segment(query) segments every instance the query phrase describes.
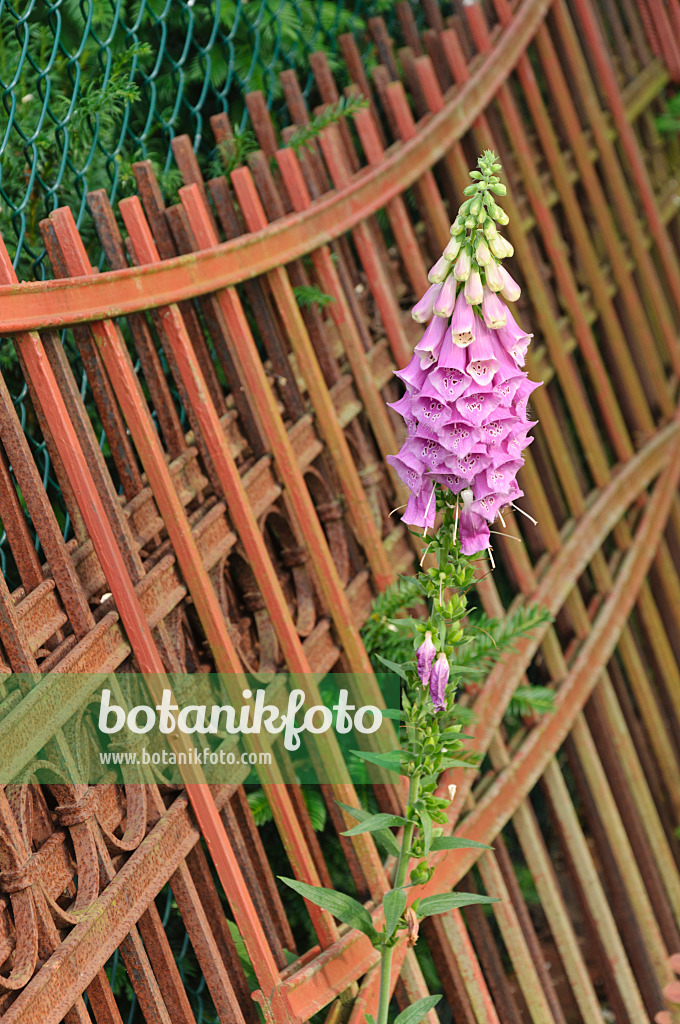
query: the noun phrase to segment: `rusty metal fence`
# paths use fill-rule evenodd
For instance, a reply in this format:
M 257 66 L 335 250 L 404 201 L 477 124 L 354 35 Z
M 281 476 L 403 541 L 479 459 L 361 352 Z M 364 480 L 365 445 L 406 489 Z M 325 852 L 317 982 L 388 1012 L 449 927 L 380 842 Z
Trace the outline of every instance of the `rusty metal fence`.
M 280 78 L 293 127 L 279 138 L 260 93 L 246 101 L 261 149 L 228 176 L 202 181 L 188 137 L 172 141 L 183 182 L 178 203 L 166 206 L 149 162 L 135 165 L 138 194 L 111 208 L 104 192 L 90 192 L 87 203 L 109 267 L 95 274 L 67 207 L 39 225 L 55 281 L 19 284 L 0 245 L 0 332 L 15 344 L 31 405 L 63 494 L 75 536 L 65 543 L 10 395 L 0 379 L 0 514 L 21 586 L 0 585 L 0 736 L 21 735 L 27 760 L 48 744 L 89 697 L 90 672 L 145 671 L 371 671 L 359 634 L 375 593 L 412 565 L 412 539 L 390 512 L 401 500 L 384 458 L 399 448 L 399 425 L 384 403 L 399 396 L 391 371 L 406 362 L 418 335 L 407 312 L 442 246 L 475 155 L 486 146 L 500 152 L 510 188 L 506 203 L 524 296 L 523 323 L 535 331 L 530 375 L 545 382 L 533 398 L 540 425 L 521 480 L 537 529 L 508 516 L 508 528 L 524 543 L 496 538 L 497 572 L 478 581 L 479 600 L 495 615 L 511 602 L 540 601 L 555 617 L 467 697 L 477 716 L 474 745 L 485 756 L 478 774 L 453 772 L 455 830 L 494 848 L 449 853 L 436 864 L 432 890 L 459 883 L 502 897 L 489 915 L 475 907 L 430 919 L 424 937 L 455 1024 L 641 1024 L 663 1010 L 673 954 L 680 952 L 680 580 L 680 427 L 677 411 L 680 365 L 679 148 L 655 128 L 670 79 L 677 78 L 680 8 L 674 0 L 498 0 L 461 5 L 445 21 L 436 2 L 423 4 L 428 27 L 418 30 L 409 3 L 397 7 L 407 45 L 396 52 L 379 17 L 369 23 L 381 62 L 367 81 L 353 37 L 339 39 L 349 77 L 371 105 L 320 132 L 306 148 L 287 146 L 291 132 L 311 115 L 294 71 Z M 198 777 L 188 790 L 133 785 L 7 787 L 0 792 L 0 1014 L 3 1024 L 121 1024 L 110 958 L 122 959 L 134 997 L 129 1019 L 167 1024 L 310 1020 L 358 1024 L 377 1001 L 376 954 L 365 937 L 316 912 L 304 944 L 290 926 L 293 896 L 281 894 L 242 786 L 204 787 Z M 271 786 L 267 794 L 281 851 L 296 878 L 329 886 L 332 878 L 300 788 Z M 368 907 L 389 887 L 388 868 L 367 834 L 338 840 L 347 877 Z M 502 712 L 526 673 L 555 687 L 555 711 L 506 737 Z M 400 1009 L 428 992 L 422 961 L 399 946 L 394 991 Z M 205 985 L 199 1012 L 163 922 L 168 902 Z M 103 454 L 67 357 L 73 345 L 81 358 L 108 447 Z M 356 802 L 348 781 L 322 790 L 334 832 L 346 827 L 336 802 Z M 323 54 L 310 58 L 320 98 L 335 104 L 339 91 Z M 385 810 L 399 811 L 401 791 L 378 786 L 375 797 Z M 217 143 L 232 132 L 225 114 L 211 121 Z M 311 287 L 329 298 L 309 305 L 299 297 Z M 38 684 L 19 686 L 13 673 L 38 673 Z

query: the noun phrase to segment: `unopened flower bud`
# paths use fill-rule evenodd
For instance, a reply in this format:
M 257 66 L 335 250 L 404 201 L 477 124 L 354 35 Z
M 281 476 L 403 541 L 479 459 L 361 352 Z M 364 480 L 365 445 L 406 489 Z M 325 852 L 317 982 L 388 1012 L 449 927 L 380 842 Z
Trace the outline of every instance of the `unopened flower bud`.
M 466 281 L 469 275 L 471 268 L 471 254 L 469 246 L 465 246 L 461 251 L 454 265 L 453 272 L 456 279 L 460 281 Z
M 449 664 L 447 655 L 443 652 L 439 654 L 432 667 L 430 675 L 430 695 L 436 712 L 444 710 L 446 706 L 445 692 L 449 677 Z
M 463 239 L 452 237 L 443 252 L 443 257 L 449 261 L 455 261 L 460 251 Z
M 513 256 L 514 250 L 512 246 L 504 237 L 497 235 L 494 237 L 489 239 L 489 247 L 493 255 L 498 259 L 502 259 Z
M 431 268 L 428 274 L 428 280 L 432 283 L 442 283 L 448 274 L 450 269 L 450 263 L 443 255 Z
M 420 300 L 416 304 L 412 310 L 412 318 L 417 322 L 424 323 L 430 320 L 433 314 L 434 304 L 437 297 L 441 289 L 442 285 L 437 283 L 431 285 Z
M 418 675 L 423 685 L 427 685 L 430 679 L 431 668 L 436 652 L 432 637 L 431 631 L 428 630 L 423 641 L 419 647 L 417 653 L 417 667 Z
M 497 329 L 506 325 L 507 319 L 507 308 L 498 295 L 487 287 L 483 288 L 482 313 L 487 327 Z
M 485 241 L 481 238 L 476 242 L 475 253 L 475 261 L 481 266 L 486 266 L 492 258 L 488 247 Z
M 453 274 L 449 275 L 441 286 L 441 289 L 434 304 L 434 315 L 447 318 L 452 314 L 455 303 L 457 286 L 458 282 Z
M 521 294 L 521 288 L 508 272 L 502 266 L 499 268 L 503 284 L 500 293 L 506 301 L 514 302 L 518 300 Z
M 470 274 L 465 284 L 464 292 L 466 301 L 471 305 L 477 305 L 482 302 L 483 294 L 483 288 L 479 271 L 475 268 Z
M 489 242 L 494 239 L 498 236 L 498 232 L 496 226 L 494 222 L 490 217 L 484 222 L 483 229 L 484 235 Z
M 502 290 L 504 283 L 498 263 L 492 259 L 486 267 L 485 270 L 486 284 L 491 291 L 498 292 Z

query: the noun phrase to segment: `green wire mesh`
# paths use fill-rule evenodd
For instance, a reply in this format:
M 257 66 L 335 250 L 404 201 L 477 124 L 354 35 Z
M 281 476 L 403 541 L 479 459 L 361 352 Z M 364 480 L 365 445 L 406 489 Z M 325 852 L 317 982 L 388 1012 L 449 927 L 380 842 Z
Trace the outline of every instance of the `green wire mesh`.
M 293 67 L 310 102 L 316 102 L 308 54 L 323 49 L 342 87 L 348 82 L 338 53 L 338 36 L 346 31 L 354 33 L 367 71 L 377 62 L 367 25 L 369 17 L 383 15 L 394 38 L 400 40 L 395 0 L 125 0 L 0 0 L 0 231 L 10 250 L 20 281 L 50 275 L 38 225 L 56 207 L 69 205 L 94 263 L 101 255 L 86 206 L 87 192 L 105 187 L 112 202 L 134 191 L 133 162 L 150 158 L 168 201 L 181 182 L 173 163 L 170 141 L 177 134 L 189 134 L 203 167 L 217 173 L 216 155 L 208 118 L 216 112 L 227 111 L 236 132 L 247 138 L 246 92 L 261 89 L 279 127 L 287 123 L 278 73 Z M 69 518 L 21 374 L 12 343 L 0 344 L 0 370 L 8 384 L 55 512 L 69 537 Z M 88 383 L 69 331 L 62 336 L 106 454 L 106 438 L 97 421 Z M 0 523 L 0 567 L 11 588 L 21 582 Z M 410 0 L 418 24 L 423 18 L 420 0 Z
M 298 70 L 306 94 L 313 88 L 308 57 L 315 50 L 324 50 L 343 81 L 341 64 L 337 57 L 338 35 L 350 31 L 357 36 L 367 67 L 375 61 L 366 33 L 367 18 L 381 13 L 393 25 L 395 0 L 131 0 L 29 0 L 23 3 L 0 0 L 0 227 L 8 245 L 16 245 L 15 263 L 25 277 L 46 275 L 38 222 L 58 205 L 69 204 L 81 224 L 88 190 L 105 187 L 113 201 L 133 188 L 132 162 L 150 157 L 168 191 L 175 183 L 169 140 L 176 134 L 189 133 L 199 154 L 205 159 L 214 147 L 207 120 L 214 112 L 227 111 L 235 128 L 246 128 L 245 92 L 261 89 L 279 120 L 283 118 L 278 72 L 290 67 Z

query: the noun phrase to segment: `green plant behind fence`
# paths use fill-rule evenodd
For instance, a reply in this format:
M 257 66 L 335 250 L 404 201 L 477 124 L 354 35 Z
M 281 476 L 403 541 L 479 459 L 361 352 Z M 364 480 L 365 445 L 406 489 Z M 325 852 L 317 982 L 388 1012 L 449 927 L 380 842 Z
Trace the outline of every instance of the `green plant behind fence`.
M 0 0 L 0 229 L 10 246 L 16 245 L 15 262 L 22 278 L 47 274 L 38 224 L 56 206 L 68 204 L 82 223 L 88 190 L 105 187 L 113 200 L 132 189 L 132 162 L 150 157 L 168 193 L 177 185 L 169 142 L 174 135 L 189 133 L 202 160 L 208 160 L 214 147 L 207 119 L 217 111 L 227 111 L 235 128 L 244 131 L 247 119 L 244 93 L 262 89 L 280 124 L 285 122 L 278 73 L 287 67 L 298 70 L 306 95 L 313 90 L 308 57 L 315 50 L 325 50 L 342 86 L 344 73 L 337 52 L 339 34 L 352 31 L 357 36 L 367 68 L 376 61 L 366 33 L 367 18 L 383 13 L 393 28 L 395 0 L 131 0 L 33 0 L 12 3 Z M 416 17 L 421 6 L 413 0 Z

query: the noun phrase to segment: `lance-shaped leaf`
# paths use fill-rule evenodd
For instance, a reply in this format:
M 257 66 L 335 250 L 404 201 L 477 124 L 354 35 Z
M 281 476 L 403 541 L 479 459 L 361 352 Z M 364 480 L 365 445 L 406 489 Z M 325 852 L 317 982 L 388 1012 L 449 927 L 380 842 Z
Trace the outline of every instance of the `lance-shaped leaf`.
M 440 851 L 473 848 L 477 848 L 489 850 L 494 848 L 485 844 L 469 839 L 453 836 L 444 836 L 433 839 L 432 848 L 433 852 Z
M 407 672 L 404 666 L 385 658 L 379 654 L 375 654 L 376 659 L 378 660 L 405 681 L 407 678 Z
M 399 921 L 406 907 L 406 894 L 405 890 L 401 888 L 389 890 L 383 898 L 383 907 L 385 918 L 385 925 L 387 937 L 390 939 L 395 932 Z
M 377 832 L 390 827 L 401 826 L 408 823 L 408 819 L 400 816 L 383 813 L 370 815 L 355 826 L 341 834 L 345 836 L 352 836 L 368 832 Z
M 417 912 L 419 918 L 440 914 L 452 909 L 479 904 L 487 904 L 499 902 L 498 898 L 472 893 L 465 893 L 451 892 L 422 898 L 419 902 Z
M 370 915 L 364 906 L 349 896 L 332 890 L 307 884 L 294 879 L 279 876 L 280 880 L 311 902 L 330 913 L 340 921 L 364 933 L 374 943 L 378 938 L 378 934 L 372 923 Z
M 402 775 L 402 754 L 400 750 L 394 750 L 383 753 L 375 753 L 364 751 L 353 750 L 350 752 L 361 760 L 375 765 L 385 770 L 393 772 L 399 775 Z
M 434 995 L 420 999 L 399 1014 L 395 1019 L 394 1024 L 416 1024 L 425 1017 L 430 1010 L 434 1008 L 441 999 L 441 995 Z
M 380 843 L 387 853 L 398 856 L 400 852 L 400 846 L 398 840 L 388 828 L 384 828 L 373 832 L 376 842 Z M 338 806 L 340 807 L 361 823 L 374 816 L 367 811 L 358 808 L 354 808 L 339 801 L 337 801 Z

